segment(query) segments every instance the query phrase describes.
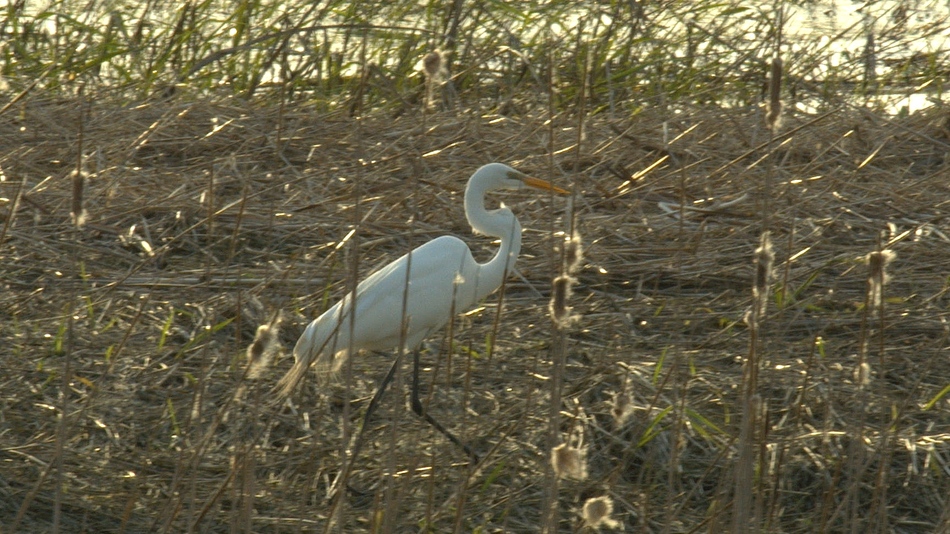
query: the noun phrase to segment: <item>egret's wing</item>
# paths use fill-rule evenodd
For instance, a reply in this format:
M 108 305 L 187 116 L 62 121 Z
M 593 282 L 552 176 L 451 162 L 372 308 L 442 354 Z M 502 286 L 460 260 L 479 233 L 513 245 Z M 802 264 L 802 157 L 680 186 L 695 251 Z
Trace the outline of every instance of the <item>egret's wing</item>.
M 399 258 L 375 273 L 359 284 L 357 291 L 356 318 L 357 340 L 365 339 L 373 345 L 361 348 L 384 350 L 396 346 L 399 342 L 404 295 L 406 289 L 406 269 L 411 268 L 405 314 L 410 317 L 409 345 L 421 342 L 414 339 L 416 332 L 437 330 L 447 322 L 452 309 L 453 287 L 459 273 L 471 270 L 475 264 L 465 243 L 453 236 L 443 236 L 427 243 L 412 251 L 411 267 L 407 255 Z M 349 307 L 348 299 L 343 309 L 345 323 Z
M 349 319 L 352 294 L 348 293 L 336 304 L 308 325 L 294 349 L 296 364 L 281 383 L 288 393 L 315 361 L 318 376 L 332 375 L 345 361 L 351 347 L 356 350 L 389 350 L 400 344 L 407 268 L 410 259 L 405 255 L 370 275 L 358 285 L 351 344 Z M 442 236 L 413 250 L 406 308 L 409 324 L 405 341 L 406 347 L 415 347 L 426 337 L 446 324 L 454 310 L 458 314 L 471 306 L 474 295 L 473 282 L 477 277 L 478 266 L 464 242 L 452 236 Z

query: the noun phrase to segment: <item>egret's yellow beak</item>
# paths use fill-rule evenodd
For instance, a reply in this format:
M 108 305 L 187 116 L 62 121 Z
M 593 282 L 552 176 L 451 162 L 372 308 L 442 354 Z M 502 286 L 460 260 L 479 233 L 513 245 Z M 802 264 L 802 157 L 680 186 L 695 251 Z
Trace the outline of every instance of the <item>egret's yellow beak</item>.
M 521 180 L 525 185 L 540 189 L 554 192 L 558 194 L 565 195 L 570 194 L 570 192 L 551 183 L 545 180 L 528 176 L 519 172 L 518 174 L 510 173 L 511 177 Z

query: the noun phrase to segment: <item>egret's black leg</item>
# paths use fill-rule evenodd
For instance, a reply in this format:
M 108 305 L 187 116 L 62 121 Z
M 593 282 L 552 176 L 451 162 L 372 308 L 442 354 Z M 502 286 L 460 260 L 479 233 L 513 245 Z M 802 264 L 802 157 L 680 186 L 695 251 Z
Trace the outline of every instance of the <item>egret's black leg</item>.
M 472 449 L 445 428 L 425 411 L 419 395 L 420 354 L 417 348 L 413 354 L 413 372 L 411 393 L 410 400 L 411 407 L 414 413 L 423 419 L 440 432 L 452 442 L 464 450 L 469 456 L 474 464 L 478 463 L 479 459 Z
M 390 384 L 402 359 L 397 355 L 391 367 L 380 383 L 375 394 L 371 400 L 363 417 L 363 421 L 353 447 L 349 455 L 349 461 L 331 485 L 330 495 L 334 493 L 339 482 L 348 480 L 350 472 L 361 450 L 364 440 L 364 435 L 370 419 L 376 410 L 386 389 Z M 479 459 L 472 449 L 447 430 L 424 410 L 419 395 L 419 350 L 414 351 L 412 389 L 410 397 L 410 402 L 413 412 L 431 425 L 464 451 L 471 459 L 473 464 L 477 463 Z M 362 493 L 350 488 L 354 493 Z
M 370 418 L 375 411 L 387 387 L 392 381 L 401 359 L 397 355 L 396 359 L 378 387 L 365 412 L 361 426 L 353 447 L 350 453 L 348 461 L 345 467 L 337 476 L 331 486 L 329 494 L 333 495 L 340 481 L 348 481 L 351 470 L 362 447 L 364 434 Z M 347 485 L 347 487 L 353 494 L 363 495 L 367 494 Z
M 381 382 L 377 389 L 368 406 L 364 415 L 362 424 L 355 444 L 350 456 L 352 462 L 357 457 L 363 442 L 363 435 L 366 429 L 368 423 L 371 417 L 376 410 L 385 390 L 392 381 L 401 359 L 397 356 L 391 367 Z

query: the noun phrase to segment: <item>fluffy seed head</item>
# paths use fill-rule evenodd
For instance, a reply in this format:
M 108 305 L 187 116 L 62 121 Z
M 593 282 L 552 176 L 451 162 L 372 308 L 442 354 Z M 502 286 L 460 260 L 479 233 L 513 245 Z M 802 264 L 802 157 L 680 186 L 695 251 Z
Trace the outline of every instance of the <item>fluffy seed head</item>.
M 871 306 L 877 307 L 881 306 L 883 298 L 883 286 L 889 281 L 889 276 L 886 271 L 887 265 L 896 257 L 896 253 L 888 249 L 872 252 L 865 256 L 869 266 L 868 284 L 869 286 L 869 302 Z
M 586 501 L 583 506 L 581 515 L 584 523 L 588 528 L 597 529 L 604 527 L 612 529 L 619 528 L 620 523 L 610 517 L 613 512 L 613 504 L 611 499 L 605 495 L 600 497 L 591 498 Z
M 871 370 L 870 364 L 866 362 L 863 362 L 855 368 L 854 375 L 854 382 L 861 388 L 863 388 L 870 384 Z
M 435 103 L 436 91 L 445 81 L 448 75 L 446 64 L 446 55 L 439 50 L 435 50 L 424 57 L 421 63 L 421 71 L 425 78 L 425 107 L 432 107 Z
M 83 200 L 84 184 L 89 175 L 85 172 L 80 170 L 73 170 L 70 174 L 71 184 L 72 182 L 71 220 L 77 228 L 82 227 L 88 217 L 88 212 L 84 209 Z
M 614 421 L 615 426 L 618 430 L 625 425 L 634 412 L 633 400 L 631 395 L 628 391 L 629 385 L 629 380 L 623 389 L 614 393 L 613 399 L 611 405 L 610 411 Z
M 632 413 L 630 400 L 628 396 L 622 392 L 618 392 L 614 397 L 611 409 L 611 415 L 613 416 L 616 427 L 622 427 L 629 418 Z
M 444 55 L 440 50 L 437 49 L 429 53 L 423 58 L 423 72 L 427 78 L 435 80 L 437 79 L 441 81 L 445 74 Z
M 583 251 L 581 237 L 576 231 L 571 237 L 565 240 L 564 259 L 566 273 L 575 274 L 579 270 L 583 261 Z
M 753 286 L 753 304 L 756 308 L 759 317 L 764 316 L 767 310 L 768 301 L 767 297 L 768 293 L 770 279 L 775 257 L 773 248 L 770 237 L 770 233 L 767 231 L 761 235 L 760 245 L 756 250 L 754 256 L 755 265 L 756 269 Z
M 555 447 L 552 451 L 551 456 L 551 461 L 555 474 L 559 479 L 568 478 L 578 480 L 585 480 L 587 476 L 586 450 L 569 446 L 565 443 Z
M 270 364 L 279 349 L 278 337 L 281 318 L 279 315 L 268 324 L 260 325 L 257 329 L 255 337 L 253 341 L 248 347 L 247 351 L 248 365 L 248 379 L 255 379 L 260 378 L 265 370 Z
M 568 275 L 563 275 L 554 279 L 553 284 L 552 298 L 549 304 L 549 310 L 552 318 L 556 325 L 561 329 L 566 328 L 577 319 L 571 313 L 572 308 L 567 303 L 572 293 L 572 286 L 577 280 Z

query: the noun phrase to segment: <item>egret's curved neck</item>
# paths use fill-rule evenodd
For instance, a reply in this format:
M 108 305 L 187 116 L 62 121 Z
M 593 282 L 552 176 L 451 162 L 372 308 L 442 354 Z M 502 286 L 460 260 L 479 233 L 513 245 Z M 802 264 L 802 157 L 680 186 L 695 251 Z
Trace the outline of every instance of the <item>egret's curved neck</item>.
M 521 247 L 521 224 L 508 208 L 503 207 L 497 210 L 486 210 L 484 205 L 485 197 L 488 187 L 479 183 L 470 183 L 465 194 L 465 209 L 467 220 L 476 232 L 501 239 L 501 244 L 499 249 L 491 260 L 479 266 L 479 298 L 486 296 L 499 286 L 508 274 L 512 272 Z M 485 288 L 484 293 L 480 288 Z

